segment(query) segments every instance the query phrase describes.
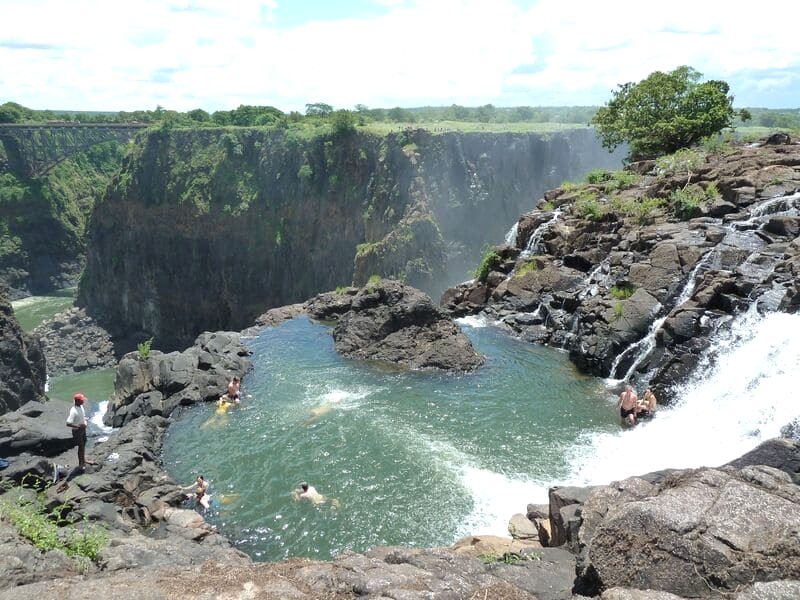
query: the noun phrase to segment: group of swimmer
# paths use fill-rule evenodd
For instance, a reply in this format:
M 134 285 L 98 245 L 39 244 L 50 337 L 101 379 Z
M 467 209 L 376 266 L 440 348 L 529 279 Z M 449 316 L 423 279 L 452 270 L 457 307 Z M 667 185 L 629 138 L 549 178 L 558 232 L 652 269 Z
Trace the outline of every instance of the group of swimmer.
M 233 377 L 227 387 L 227 391 L 219 398 L 214 416 L 200 427 L 204 428 L 215 422 L 215 418 L 225 415 L 230 407 L 239 404 L 241 399 L 241 381 L 239 377 Z M 197 508 L 204 511 L 211 506 L 211 497 L 209 493 L 209 483 L 203 475 L 198 475 L 194 483 L 179 488 L 184 491 L 194 488 L 194 493 L 186 494 L 186 500 L 194 500 Z M 303 480 L 292 493 L 295 500 L 309 500 L 315 507 L 329 502 L 333 508 L 339 508 L 339 502 L 336 498 L 329 499 L 317 491 L 314 487 Z M 226 498 L 231 499 L 239 495 L 230 495 Z M 221 501 L 225 503 L 225 496 Z
M 617 404 L 620 412 L 620 416 L 624 424 L 632 426 L 636 425 L 639 421 L 649 419 L 653 417 L 657 408 L 657 402 L 656 397 L 648 386 L 640 400 L 631 384 L 626 384 L 625 388 L 619 397 Z

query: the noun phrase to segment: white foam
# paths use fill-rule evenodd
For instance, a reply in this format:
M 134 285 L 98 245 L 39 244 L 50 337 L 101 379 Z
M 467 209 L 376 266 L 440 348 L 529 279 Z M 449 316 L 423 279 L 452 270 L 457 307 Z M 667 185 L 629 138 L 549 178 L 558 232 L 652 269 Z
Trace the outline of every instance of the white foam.
M 474 466 L 466 465 L 460 469 L 459 475 L 463 485 L 468 489 L 473 501 L 473 510 L 464 520 L 459 529 L 459 537 L 470 534 L 508 536 L 509 532 L 508 527 L 511 516 L 524 510 L 529 502 L 546 503 L 548 496 L 547 488 L 540 483 L 529 480 L 511 478 L 503 474 Z
M 707 357 L 701 360 L 693 380 L 678 390 L 676 395 L 681 399 L 677 405 L 659 410 L 655 419 L 633 429 L 582 440 L 574 448 L 571 462 L 575 467 L 569 482 L 575 485 L 599 484 L 666 468 L 687 468 L 722 465 L 750 450 L 760 442 L 779 435 L 780 428 L 800 416 L 800 405 L 797 401 L 797 375 L 800 371 L 800 315 L 773 313 L 763 317 L 753 311 L 737 318 L 730 330 L 715 341 L 716 358 Z
M 474 328 L 482 328 L 488 326 L 490 323 L 486 316 L 482 314 L 476 315 L 470 315 L 462 317 L 455 319 L 456 323 L 466 326 Z
M 108 408 L 109 401 L 103 401 L 98 404 L 98 410 L 92 414 L 92 416 L 88 419 L 95 429 L 104 433 L 109 433 L 113 431 L 113 427 L 107 426 L 103 423 L 103 418 Z

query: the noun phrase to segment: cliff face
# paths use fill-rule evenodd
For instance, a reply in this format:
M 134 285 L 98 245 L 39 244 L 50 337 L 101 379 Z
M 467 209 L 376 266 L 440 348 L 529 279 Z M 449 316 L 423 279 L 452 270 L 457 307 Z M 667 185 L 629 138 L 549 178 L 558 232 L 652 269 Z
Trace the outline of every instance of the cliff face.
M 22 332 L 17 322 L 4 289 L 0 285 L 0 414 L 15 410 L 30 400 L 44 400 L 44 386 L 46 375 L 45 359 L 37 339 Z
M 600 148 L 590 130 L 576 130 L 546 137 L 530 134 L 433 134 L 423 131 L 405 131 L 383 137 L 361 134 L 304 138 L 283 131 L 239 130 L 165 130 L 151 133 L 127 160 L 105 199 L 96 206 L 90 226 L 87 268 L 80 286 L 79 301 L 120 334 L 140 330 L 155 336 L 161 348 L 183 346 L 203 330 L 245 327 L 268 308 L 296 302 L 341 285 L 364 283 L 371 275 L 398 276 L 434 294 L 466 276 L 484 244 L 499 241 L 519 213 L 530 208 L 545 189 L 598 165 L 619 162 Z
M 0 280 L 4 281 L 12 299 L 62 288 L 76 283 L 84 263 L 86 222 L 96 199 L 102 196 L 112 173 L 117 171 L 121 163 L 122 145 L 115 142 L 107 142 L 90 148 L 59 163 L 46 175 L 39 179 L 32 180 L 25 177 L 21 157 L 24 150 L 17 145 L 12 137 L 6 136 L 0 138 Z M 48 132 L 42 132 L 37 139 L 46 146 L 48 142 Z

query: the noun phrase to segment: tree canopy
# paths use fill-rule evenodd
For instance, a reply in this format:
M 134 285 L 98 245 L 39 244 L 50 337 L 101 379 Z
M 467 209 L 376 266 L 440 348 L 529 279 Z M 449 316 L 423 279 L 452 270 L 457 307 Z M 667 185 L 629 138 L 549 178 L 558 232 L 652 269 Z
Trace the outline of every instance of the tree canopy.
M 634 159 L 646 158 L 669 153 L 691 145 L 703 138 L 717 133 L 730 126 L 737 115 L 746 121 L 750 116 L 746 110 L 735 111 L 732 106 L 733 96 L 729 95 L 729 86 L 725 81 L 711 80 L 701 83 L 702 74 L 688 66 L 681 66 L 667 73 L 656 71 L 640 82 L 619 85 L 611 100 L 597 111 L 590 124 L 595 126 L 604 146 L 612 150 L 624 142 L 630 144 L 630 157 Z

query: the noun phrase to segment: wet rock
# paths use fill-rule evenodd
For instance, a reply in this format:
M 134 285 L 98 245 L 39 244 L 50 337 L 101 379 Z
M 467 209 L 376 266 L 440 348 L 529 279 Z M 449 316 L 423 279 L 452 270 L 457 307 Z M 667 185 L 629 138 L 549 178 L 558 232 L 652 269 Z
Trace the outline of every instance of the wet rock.
M 345 356 L 367 360 L 374 360 L 413 369 L 437 369 L 455 371 L 467 371 L 475 369 L 483 363 L 483 357 L 476 352 L 469 340 L 445 313 L 433 305 L 429 297 L 418 290 L 390 280 L 383 280 L 371 288 L 364 288 L 353 298 L 351 309 L 341 317 L 333 331 L 333 336 L 336 350 Z
M 183 352 L 162 353 L 154 350 L 145 360 L 137 353 L 128 354 L 120 361 L 115 382 L 115 391 L 104 419 L 107 425 L 119 427 L 140 416 L 169 415 L 175 408 L 203 401 L 216 401 L 225 391 L 232 376 L 242 376 L 250 368 L 249 351 L 242 341 L 241 334 L 234 332 L 201 333 L 193 346 Z

